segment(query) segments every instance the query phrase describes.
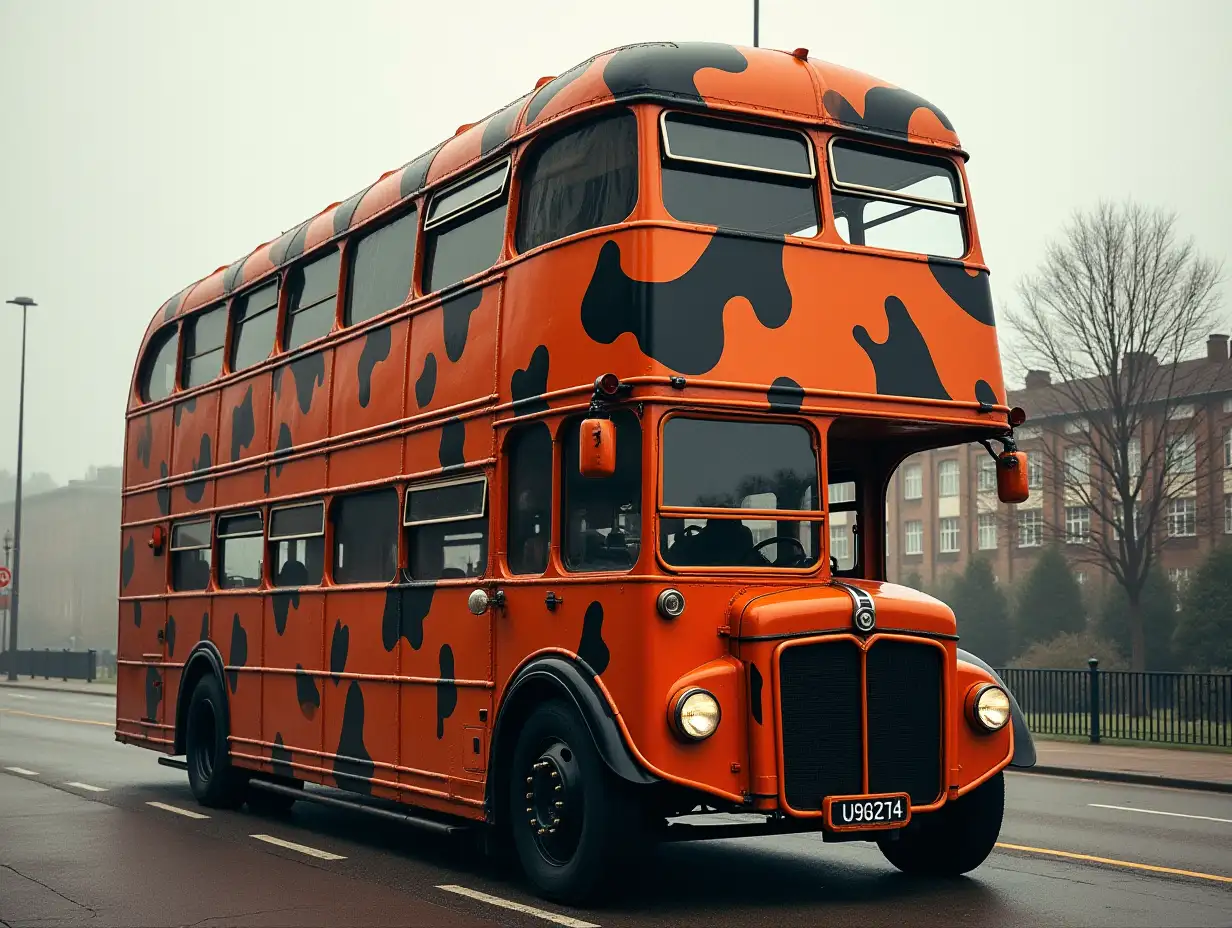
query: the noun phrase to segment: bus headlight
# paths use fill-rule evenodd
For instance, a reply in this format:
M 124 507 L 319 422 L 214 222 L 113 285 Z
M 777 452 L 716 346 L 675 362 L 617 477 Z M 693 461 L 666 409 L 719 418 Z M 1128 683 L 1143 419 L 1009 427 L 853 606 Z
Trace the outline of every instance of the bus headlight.
M 970 708 L 969 716 L 973 725 L 986 732 L 995 732 L 1004 727 L 1010 719 L 1011 712 L 1009 695 L 1000 687 L 994 684 L 982 684 L 973 689 L 972 696 L 969 702 Z
M 672 711 L 672 719 L 674 730 L 683 738 L 694 741 L 701 741 L 711 736 L 716 730 L 721 718 L 721 711 L 717 699 L 709 692 L 699 688 L 690 688 L 682 692 L 675 700 Z

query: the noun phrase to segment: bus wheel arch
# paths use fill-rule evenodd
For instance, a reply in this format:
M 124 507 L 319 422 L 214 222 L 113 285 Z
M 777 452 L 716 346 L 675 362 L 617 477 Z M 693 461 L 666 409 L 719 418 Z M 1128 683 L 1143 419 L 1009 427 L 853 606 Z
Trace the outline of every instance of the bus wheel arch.
M 224 662 L 216 647 L 211 642 L 202 642 L 197 645 L 186 659 L 180 681 L 176 703 L 176 712 L 174 736 L 174 755 L 183 755 L 186 751 L 186 739 L 189 705 L 194 691 L 200 679 L 207 674 L 211 673 L 216 676 L 222 688 L 223 698 L 229 720 L 229 702 L 224 671 Z

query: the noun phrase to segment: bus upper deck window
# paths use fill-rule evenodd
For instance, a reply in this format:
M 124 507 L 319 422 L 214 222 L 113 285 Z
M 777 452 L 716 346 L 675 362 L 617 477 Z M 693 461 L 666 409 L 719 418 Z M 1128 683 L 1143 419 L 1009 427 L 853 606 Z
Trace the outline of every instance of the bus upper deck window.
M 146 351 L 145 360 L 139 383 L 139 394 L 147 402 L 160 400 L 169 396 L 173 390 L 179 342 L 178 337 L 178 327 L 174 324 L 164 328 L 153 336 Z
M 418 213 L 414 209 L 361 238 L 357 244 L 351 268 L 345 323 L 351 325 L 376 316 L 405 302 L 410 292 L 417 237 Z
M 289 296 L 287 310 L 286 331 L 284 337 L 286 350 L 292 350 L 329 333 L 333 327 L 335 317 L 341 252 L 336 248 L 327 254 L 307 264 L 294 267 L 288 277 Z
M 186 323 L 182 380 L 185 388 L 195 387 L 213 380 L 221 374 L 226 327 L 226 310 L 224 306 L 219 306 L 196 315 Z
M 814 154 L 807 137 L 795 131 L 777 129 L 671 111 L 663 114 L 661 125 L 664 158 L 662 172 L 663 201 L 668 213 L 676 219 L 746 232 L 805 237 L 816 236 L 819 224 Z
M 231 365 L 233 371 L 243 370 L 268 358 L 274 346 L 277 318 L 278 296 L 278 285 L 276 281 L 237 298 L 234 305 L 234 328 Z
M 423 290 L 427 292 L 439 290 L 493 266 L 499 259 L 504 236 L 505 217 L 507 212 L 510 159 L 504 160 L 434 195 L 429 203 L 424 226 L 426 240 Z
M 967 250 L 961 213 L 965 202 L 960 178 L 954 166 L 946 161 L 835 139 L 829 148 L 835 226 L 843 240 L 851 244 L 953 258 L 963 257 Z

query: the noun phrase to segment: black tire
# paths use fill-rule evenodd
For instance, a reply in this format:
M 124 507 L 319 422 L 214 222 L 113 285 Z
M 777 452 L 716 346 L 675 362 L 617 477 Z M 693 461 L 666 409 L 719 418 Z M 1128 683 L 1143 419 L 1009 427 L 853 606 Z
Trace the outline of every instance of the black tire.
M 639 818 L 631 787 L 615 777 L 598 754 L 589 731 L 574 709 L 554 700 L 537 707 L 524 724 L 514 750 L 508 793 L 509 824 L 515 850 L 523 870 L 540 895 L 551 900 L 576 905 L 602 897 L 622 868 L 637 840 Z
M 186 756 L 190 786 L 197 801 L 204 806 L 218 808 L 239 808 L 245 797 L 246 778 L 231 762 L 228 745 L 229 721 L 221 684 L 216 676 L 207 673 L 197 683 L 191 695 L 186 725 Z
M 887 837 L 878 840 L 878 844 L 885 858 L 901 871 L 914 875 L 941 877 L 959 876 L 977 868 L 993 850 L 1000 832 L 1004 809 L 1004 775 L 1000 772 L 979 787 L 957 800 L 948 802 L 939 811 L 921 816 L 895 839 Z

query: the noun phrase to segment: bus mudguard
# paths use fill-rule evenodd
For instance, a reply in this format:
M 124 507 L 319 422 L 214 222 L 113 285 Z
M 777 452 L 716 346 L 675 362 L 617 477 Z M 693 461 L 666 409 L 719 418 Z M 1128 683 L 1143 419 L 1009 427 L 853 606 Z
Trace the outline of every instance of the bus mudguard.
M 982 669 L 993 677 L 997 684 L 1003 688 L 1010 698 L 1015 750 L 1009 766 L 1021 768 L 1033 767 L 1036 762 L 1036 752 L 1031 734 L 1022 711 L 1013 693 L 1000 676 L 986 661 L 960 648 L 956 650 L 958 660 L 965 661 Z
M 221 654 L 211 641 L 201 641 L 192 649 L 186 660 L 181 674 L 176 704 L 175 743 L 174 753 L 178 755 L 186 752 L 185 739 L 188 704 L 197 681 L 205 674 L 213 673 L 222 685 L 224 700 L 229 701 L 229 693 L 224 669 L 225 665 Z M 226 710 L 229 718 L 229 703 Z

